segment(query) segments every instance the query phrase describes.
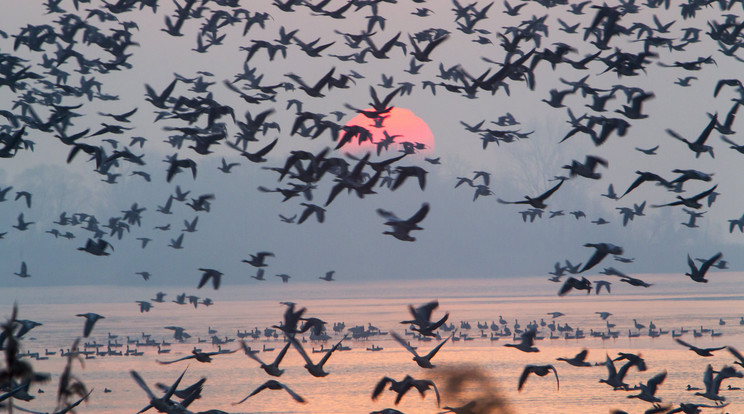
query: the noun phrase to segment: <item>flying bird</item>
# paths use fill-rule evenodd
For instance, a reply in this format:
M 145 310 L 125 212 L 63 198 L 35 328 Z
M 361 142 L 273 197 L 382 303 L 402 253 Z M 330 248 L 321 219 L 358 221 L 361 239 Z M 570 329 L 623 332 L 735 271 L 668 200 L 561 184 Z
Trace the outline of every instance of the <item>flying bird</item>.
M 94 313 L 77 314 L 76 316 L 85 318 L 86 319 L 83 332 L 83 337 L 88 338 L 96 322 L 101 319 L 105 318 L 104 316 Z
M 723 255 L 721 252 L 719 252 L 713 256 L 705 261 L 701 265 L 699 269 L 695 263 L 692 259 L 688 253 L 688 265 L 690 268 L 690 272 L 684 274 L 690 277 L 694 281 L 700 283 L 707 283 L 709 279 L 705 279 L 705 275 L 710 268 L 714 264 L 720 260 Z
M 214 289 L 216 290 L 219 288 L 221 281 L 221 276 L 223 276 L 223 273 L 214 269 L 204 268 L 197 269 L 203 272 L 203 273 L 197 288 L 201 289 L 211 278 Z
M 522 201 L 514 201 L 516 202 L 505 201 L 499 198 L 497 201 L 503 204 L 528 204 L 537 209 L 544 209 L 548 206 L 545 204 L 545 200 L 558 190 L 565 180 L 566 179 L 561 179 L 560 182 L 553 187 L 537 197 L 533 198 L 529 196 L 525 196 L 526 200 Z
M 401 336 L 394 332 L 390 333 L 396 341 L 400 344 L 413 355 L 413 360 L 422 368 L 426 368 L 430 369 L 436 367 L 431 362 L 431 360 L 446 342 L 454 336 L 453 334 L 443 340 L 428 353 L 422 356 L 417 353 L 415 349 L 408 344 Z
M 268 380 L 257 388 L 247 396 L 243 399 L 239 401 L 231 404 L 236 405 L 241 404 L 251 397 L 266 389 L 275 390 L 285 390 L 296 402 L 301 403 L 306 403 L 306 400 L 286 385 L 275 380 Z
M 591 256 L 584 266 L 580 271 L 580 273 L 584 272 L 590 269 L 602 261 L 608 254 L 617 255 L 623 255 L 623 248 L 609 243 L 586 243 L 583 247 L 592 247 L 596 249 L 595 253 Z
M 559 391 L 559 381 L 556 369 L 552 364 L 540 365 L 530 365 L 525 366 L 520 376 L 518 384 L 518 390 L 521 391 L 525 382 L 527 378 L 530 374 L 534 374 L 543 377 L 547 375 L 552 371 L 554 373 L 556 380 L 557 388 Z
M 423 203 L 420 209 L 411 217 L 405 220 L 398 218 L 393 212 L 385 210 L 379 208 L 376 210 L 378 214 L 387 220 L 384 224 L 392 227 L 392 231 L 385 231 L 383 234 L 391 235 L 399 240 L 412 242 L 416 240 L 415 238 L 409 235 L 410 231 L 423 229 L 418 224 L 425 218 L 429 211 L 429 203 Z

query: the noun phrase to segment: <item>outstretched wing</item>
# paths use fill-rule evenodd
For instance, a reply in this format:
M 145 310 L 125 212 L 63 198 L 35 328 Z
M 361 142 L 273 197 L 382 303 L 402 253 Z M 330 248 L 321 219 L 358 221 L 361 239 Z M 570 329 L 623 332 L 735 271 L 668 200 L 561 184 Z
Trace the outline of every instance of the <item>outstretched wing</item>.
M 530 365 L 526 365 L 528 366 L 525 366 L 519 378 L 518 387 L 518 391 L 522 391 L 521 390 L 527 378 L 532 371 L 532 366 Z
M 386 376 L 381 379 L 376 385 L 372 393 L 371 397 L 373 401 L 377 399 L 378 397 L 388 384 L 394 381 L 390 378 Z
M 558 190 L 565 180 L 565 178 L 562 178 L 558 184 L 538 197 L 539 199 L 544 200 L 551 196 L 554 192 Z
M 723 256 L 722 252 L 720 252 L 715 255 L 703 263 L 700 268 L 700 272 L 704 274 L 707 272 L 710 267 L 714 264 Z
M 407 220 L 407 221 L 414 224 L 419 222 L 425 218 L 429 211 L 429 204 L 427 203 L 423 203 L 422 207 L 411 217 Z
M 391 332 L 391 336 L 400 344 L 411 353 L 416 357 L 418 357 L 419 356 L 415 349 L 414 349 L 401 337 L 395 332 Z

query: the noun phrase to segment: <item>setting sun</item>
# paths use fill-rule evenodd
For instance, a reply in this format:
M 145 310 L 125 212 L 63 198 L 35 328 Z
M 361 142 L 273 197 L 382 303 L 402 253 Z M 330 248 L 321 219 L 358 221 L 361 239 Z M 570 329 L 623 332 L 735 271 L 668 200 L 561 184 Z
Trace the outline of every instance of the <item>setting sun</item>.
M 382 121 L 378 123 L 376 119 L 371 119 L 360 113 L 346 123 L 346 126 L 361 126 L 371 131 L 373 143 L 365 141 L 360 144 L 356 141 L 347 144 L 344 148 L 351 151 L 371 151 L 380 154 L 384 151 L 393 152 L 404 151 L 404 146 L 412 145 L 416 153 L 431 154 L 434 150 L 434 137 L 428 125 L 411 111 L 403 108 L 394 107 L 388 113 L 381 115 Z M 384 142 L 388 142 L 386 149 Z M 380 147 L 378 152 L 378 142 Z

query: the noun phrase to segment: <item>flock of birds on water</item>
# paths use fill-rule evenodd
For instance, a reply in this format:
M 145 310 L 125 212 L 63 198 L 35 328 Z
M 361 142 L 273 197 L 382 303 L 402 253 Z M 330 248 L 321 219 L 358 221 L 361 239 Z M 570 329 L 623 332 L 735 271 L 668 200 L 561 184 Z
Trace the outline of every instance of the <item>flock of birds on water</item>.
M 513 94 L 534 92 L 542 77 L 554 71 L 569 71 L 541 102 L 546 111 L 566 111 L 570 128 L 555 144 L 565 146 L 582 139 L 598 147 L 636 133 L 637 125 L 650 116 L 643 107 L 660 96 L 631 82 L 657 69 L 677 78 L 673 87 L 688 88 L 716 73 L 716 67 L 740 63 L 744 24 L 736 13 L 744 8 L 743 1 L 620 1 L 616 4 L 543 0 L 508 3 L 451 1 L 446 9 L 422 0 L 286 0 L 261 5 L 231 0 L 154 0 L 46 0 L 46 24 L 28 23 L 15 32 L 0 31 L 0 85 L 4 106 L 0 111 L 0 157 L 9 162 L 33 156 L 35 145 L 59 147 L 63 163 L 87 166 L 110 185 L 137 186 L 157 181 L 178 184 L 155 208 L 136 202 L 107 220 L 90 213 L 61 211 L 53 224 L 35 220 L 34 193 L 0 182 L 0 207 L 19 209 L 12 223 L 1 224 L 0 237 L 8 244 L 25 232 L 44 226 L 51 238 L 73 240 L 81 254 L 107 256 L 116 254 L 116 245 L 135 238 L 140 250 L 153 249 L 154 231 L 169 235 L 168 249 L 185 249 L 188 235 L 199 230 L 199 220 L 221 199 L 217 193 L 193 194 L 183 176 L 196 181 L 203 164 L 219 153 L 221 174 L 233 174 L 238 168 L 270 171 L 280 184 L 258 186 L 259 193 L 297 203 L 297 214 L 277 217 L 281 224 L 323 223 L 333 201 L 345 195 L 371 199 L 380 192 L 425 192 L 428 171 L 447 161 L 447 156 L 420 157 L 427 144 L 383 129 L 396 100 L 408 95 L 469 100 L 509 99 Z M 635 148 L 639 157 L 655 157 L 658 150 L 677 153 L 681 167 L 671 172 L 637 170 L 635 179 L 616 190 L 612 183 L 601 197 L 620 201 L 641 186 L 659 188 L 651 208 L 680 209 L 689 219 L 681 224 L 693 230 L 721 195 L 714 179 L 724 171 L 704 172 L 694 168 L 696 161 L 730 150 L 744 154 L 744 140 L 737 142 L 735 115 L 744 101 L 744 85 L 733 77 L 715 80 L 713 90 L 698 90 L 726 109 L 726 114 L 700 112 L 700 129 L 687 132 L 668 127 L 661 145 Z M 124 102 L 128 110 L 104 112 L 120 101 L 107 77 L 132 69 L 131 59 L 144 39 L 138 36 L 143 16 L 154 17 L 161 23 L 162 37 L 195 36 L 194 48 L 183 53 L 208 54 L 238 38 L 244 66 L 229 80 L 203 70 L 177 74 L 163 85 L 142 81 L 143 102 Z M 519 212 L 524 222 L 565 216 L 564 210 L 551 209 L 552 195 L 577 182 L 602 179 L 602 172 L 620 161 L 587 154 L 584 160 L 572 160 L 540 186 L 549 190 L 523 196 L 501 193 L 496 202 L 528 208 Z M 550 273 L 561 297 L 577 290 L 611 293 L 611 280 L 588 280 L 585 273 L 611 258 L 620 263 L 634 262 L 621 245 L 595 241 L 586 243 L 588 255 L 578 265 L 561 259 Z M 275 363 L 265 364 L 244 344 L 242 350 L 261 364 L 267 374 L 278 377 L 281 358 L 291 347 L 301 354 L 312 376 L 326 376 L 323 366 L 346 339 L 345 335 L 315 365 L 296 336 L 300 333 L 322 336 L 325 322 L 304 316 L 305 309 L 287 302 L 283 323 L 275 326 L 287 340 Z M 6 393 L 0 399 L 13 401 L 34 382 L 46 379 L 19 358 L 19 339 L 39 323 L 18 319 L 15 312 L 2 331 L 7 364 L 0 376 Z M 720 382 L 744 374 L 728 365 L 705 370 L 705 391 L 697 394 L 711 403 L 664 404 L 654 395 L 667 373 L 652 376 L 633 396 L 654 405 L 647 412 L 692 412 L 725 406 Z M 509 111 L 490 120 L 460 119 L 465 134 L 477 135 L 484 151 L 534 138 Z M 432 321 L 437 302 L 409 308 L 413 319 L 404 322 L 424 338 L 439 337 L 441 342 L 423 357 L 402 336 L 394 336 L 421 368 L 432 368 L 431 359 L 454 335 L 441 337 L 448 316 Z M 414 242 L 432 206 L 426 200 L 398 213 L 377 207 L 384 234 L 405 242 Z M 179 394 L 180 377 L 158 398 L 136 371 L 130 375 L 151 399 L 147 407 L 166 413 L 185 412 L 200 393 L 201 385 Z M 303 13 L 318 26 L 348 19 L 362 20 L 357 32 L 334 31 L 332 36 L 315 39 L 302 28 L 284 27 L 281 16 Z M 687 255 L 688 277 L 692 282 L 707 283 L 710 270 L 729 268 L 722 251 Z M 462 63 L 447 68 L 438 50 L 453 41 L 482 54 L 489 67 L 481 72 Z M 645 361 L 636 354 L 623 354 L 616 360 L 607 357 L 608 383 L 614 390 L 631 390 L 622 377 L 631 369 L 645 370 Z M 438 391 L 432 380 L 407 377 L 401 380 L 384 377 L 371 393 L 374 400 L 388 388 L 397 394 L 396 404 L 409 389 Z M 162 147 L 161 139 L 136 134 L 141 115 L 150 110 L 171 153 L 161 162 L 148 156 L 147 147 Z M 450 13 L 449 26 L 408 33 L 386 31 L 386 20 L 444 18 Z M 67 372 L 56 412 L 70 412 L 91 394 Z M 492 195 L 490 171 L 474 171 L 472 176 L 453 178 L 454 187 L 472 187 L 474 202 Z M 345 89 L 367 90 L 371 103 L 344 103 L 343 110 L 320 112 L 318 108 L 330 108 L 326 95 Z M 151 210 L 169 219 L 175 213 L 191 212 L 180 230 L 170 222 L 148 229 L 142 227 L 142 217 Z M 195 268 L 195 286 L 219 289 L 224 274 L 216 268 Z M 262 282 L 273 252 L 259 250 L 242 262 L 256 269 L 252 278 Z M 300 73 L 289 63 L 294 55 L 325 62 L 321 77 Z M 608 265 L 600 273 L 640 289 L 652 284 Z M 521 390 L 530 375 L 559 377 L 553 364 L 527 365 L 518 382 Z M 616 207 L 624 227 L 645 213 L 646 200 L 629 207 Z M 524 352 L 536 352 L 537 326 L 530 327 L 512 347 Z M 315 151 L 294 149 L 279 157 L 275 146 L 291 141 L 321 143 Z M 241 402 L 266 389 L 283 389 L 299 403 L 305 400 L 286 384 L 270 379 Z M 183 293 L 173 301 L 181 305 L 210 306 L 213 300 Z M 85 319 L 83 334 L 86 339 L 103 316 L 92 312 L 76 315 Z M 165 301 L 161 291 L 154 299 L 136 301 L 142 313 Z M 342 124 L 342 119 L 359 114 L 369 119 L 369 127 Z M 33 263 L 20 262 L 13 277 L 33 277 Z M 677 337 L 677 342 L 704 358 L 719 349 L 700 349 Z M 728 232 L 744 232 L 744 216 L 728 219 Z M 195 351 L 186 358 L 206 363 L 220 353 Z M 381 84 L 366 69 L 380 64 L 400 80 L 383 72 Z M 375 149 L 360 156 L 345 151 L 367 141 Z M 444 408 L 450 413 L 478 412 L 474 405 Z M 583 367 L 586 351 L 565 361 Z M 289 114 L 292 125 L 275 122 L 278 112 Z M 612 77 L 618 81 L 610 88 L 591 86 Z M 577 220 L 589 220 L 581 209 L 567 212 Z M 689 56 L 700 44 L 708 45 L 704 56 Z M 316 277 L 327 282 L 335 281 L 332 269 Z M 736 349 L 728 347 L 738 366 L 744 362 Z M 172 326 L 176 339 L 185 340 L 183 328 Z M 557 32 L 574 43 L 551 42 Z M 153 275 L 146 270 L 132 272 L 146 281 Z M 69 360 L 86 355 L 74 346 Z M 600 226 L 610 222 L 599 216 L 590 223 Z M 385 138 L 374 142 L 375 130 L 383 130 Z M 290 274 L 273 275 L 288 284 Z M 439 68 L 434 78 L 421 74 Z M 271 73 L 277 66 L 289 74 Z M 403 61 L 400 73 L 391 66 Z M 319 202 L 321 188 L 330 188 Z
M 292 302 L 280 302 L 285 309 L 280 322 L 269 327 L 238 330 L 235 335 L 226 335 L 212 326 L 207 327 L 205 339 L 181 326 L 164 326 L 169 335 L 145 333 L 133 335 L 101 334 L 100 320 L 107 318 L 95 313 L 80 314 L 83 340 L 78 337 L 70 348 L 55 350 L 33 351 L 19 343 L 44 324 L 18 317 L 16 308 L 0 334 L 0 343 L 5 351 L 8 368 L 0 371 L 1 378 L 9 378 L 6 392 L 0 396 L 0 401 L 11 398 L 29 403 L 35 398 L 31 386 L 38 386 L 38 394 L 43 392 L 41 386 L 50 381 L 51 376 L 34 368 L 26 360 L 43 361 L 58 357 L 67 359 L 65 371 L 60 378 L 57 413 L 71 412 L 93 393 L 80 378 L 71 374 L 72 361 L 149 356 L 161 366 L 191 361 L 205 364 L 240 351 L 263 373 L 253 380 L 264 381 L 241 399 L 231 403 L 236 407 L 252 398 L 270 398 L 256 395 L 267 390 L 280 391 L 299 404 L 308 403 L 302 391 L 280 380 L 290 362 L 282 364 L 289 352 L 296 353 L 305 364 L 301 366 L 313 377 L 322 378 L 332 374 L 333 354 L 354 349 L 370 352 L 388 352 L 378 344 L 392 342 L 406 350 L 422 373 L 436 368 L 435 357 L 453 346 L 453 342 L 485 341 L 525 353 L 538 356 L 543 343 L 557 341 L 578 344 L 588 339 L 615 340 L 619 338 L 655 338 L 671 336 L 680 349 L 689 349 L 692 358 L 732 357 L 731 365 L 716 367 L 710 362 L 700 378 L 690 381 L 684 390 L 698 401 L 680 403 L 675 408 L 656 394 L 668 375 L 667 370 L 646 373 L 655 365 L 639 353 L 619 352 L 600 361 L 585 345 L 574 355 L 566 348 L 565 356 L 525 365 L 514 384 L 520 393 L 525 387 L 548 387 L 546 380 L 529 378 L 553 376 L 556 392 L 560 392 L 560 372 L 579 369 L 604 370 L 607 375 L 596 373 L 598 382 L 606 384 L 612 391 L 624 391 L 623 398 L 636 399 L 652 404 L 645 413 L 699 413 L 706 408 L 722 410 L 729 406 L 729 399 L 742 390 L 733 379 L 744 378 L 744 373 L 735 366 L 744 367 L 744 356 L 733 346 L 702 347 L 688 342 L 705 336 L 713 338 L 720 337 L 728 324 L 728 335 L 744 329 L 744 315 L 737 320 L 720 318 L 716 327 L 662 327 L 650 320 L 646 323 L 633 318 L 631 326 L 618 326 L 620 321 L 610 312 L 595 311 L 593 327 L 587 332 L 580 326 L 568 324 L 571 316 L 555 310 L 522 326 L 516 318 L 513 323 L 500 316 L 490 322 L 460 320 L 457 325 L 449 319 L 450 313 L 438 311 L 440 304 L 435 300 L 417 306 L 408 305 L 409 318 L 399 321 L 403 328 L 401 333 L 383 330 L 371 323 L 347 327 L 343 321 L 330 323 L 309 314 L 307 309 Z M 458 406 L 444 404 L 436 382 L 424 374 L 407 375 L 401 379 L 382 376 L 371 391 L 371 400 L 384 399 L 383 395 L 392 394 L 395 407 L 410 392 L 441 407 L 439 413 L 499 413 L 503 406 L 489 397 L 477 397 Z M 131 377 L 148 396 L 149 402 L 140 412 L 153 408 L 163 413 L 189 413 L 188 406 L 201 397 L 207 378 L 203 377 L 191 385 L 180 385 L 189 367 L 171 384 L 156 383 L 162 395 L 154 393 L 144 378 L 135 370 L 130 370 Z M 117 383 L 103 389 L 103 393 L 121 392 L 122 384 Z M 387 408 L 370 414 L 401 414 L 396 408 Z M 169 357 L 173 350 L 182 351 L 190 347 L 191 351 L 182 357 Z M 17 404 L 11 407 L 23 412 L 40 413 Z M 217 414 L 226 412 L 212 408 L 198 413 Z M 635 385 L 628 376 L 646 378 Z M 276 394 L 277 404 L 287 404 L 287 400 Z M 627 412 L 613 409 L 612 414 Z M 217 350 L 204 351 L 207 346 Z

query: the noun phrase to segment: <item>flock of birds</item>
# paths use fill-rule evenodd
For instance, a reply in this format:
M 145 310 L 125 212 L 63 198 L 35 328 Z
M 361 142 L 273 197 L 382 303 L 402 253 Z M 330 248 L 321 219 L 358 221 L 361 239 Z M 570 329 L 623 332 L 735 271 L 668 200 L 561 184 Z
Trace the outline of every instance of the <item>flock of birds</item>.
M 103 182 L 120 187 L 178 183 L 155 208 L 137 202 L 105 219 L 96 212 L 56 211 L 52 224 L 35 217 L 40 196 L 46 209 L 59 204 L 10 183 L 0 183 L 0 204 L 13 220 L 1 224 L 0 236 L 7 244 L 33 230 L 76 244 L 80 254 L 109 257 L 125 242 L 137 243 L 139 250 L 166 248 L 182 250 L 221 197 L 217 189 L 200 195 L 184 187 L 218 156 L 221 174 L 232 174 L 237 168 L 274 175 L 279 185 L 261 184 L 257 192 L 296 203 L 296 215 L 277 215 L 281 224 L 323 223 L 338 197 L 372 198 L 380 193 L 424 195 L 430 170 L 448 162 L 447 156 L 423 157 L 428 145 L 384 128 L 397 99 L 415 97 L 482 102 L 536 92 L 541 79 L 568 72 L 540 103 L 546 111 L 566 111 L 570 129 L 554 141 L 566 147 L 585 137 L 595 148 L 641 132 L 651 100 L 665 99 L 662 92 L 643 89 L 632 82 L 657 70 L 679 77 L 673 87 L 686 89 L 720 66 L 736 65 L 744 59 L 736 53 L 744 40 L 736 0 L 688 0 L 678 5 L 658 0 L 620 0 L 617 4 L 540 0 L 511 3 L 480 2 L 427 5 L 425 1 L 365 0 L 277 0 L 257 7 L 234 0 L 173 0 L 172 4 L 156 0 L 46 0 L 46 24 L 27 23 L 8 33 L 0 26 L 0 89 L 4 96 L 0 112 L 0 158 L 14 166 L 32 159 L 37 144 L 64 154 L 59 160 L 97 175 Z M 693 165 L 724 151 L 744 152 L 736 137 L 736 113 L 744 101 L 742 81 L 727 77 L 713 80 L 711 90 L 698 90 L 727 112 L 700 113 L 700 131 L 666 128 L 660 145 L 633 149 L 646 160 L 662 151 L 678 154 L 673 177 L 661 171 L 636 171 L 637 176 L 620 195 L 610 183 L 602 197 L 616 201 L 653 184 L 654 209 L 680 208 L 689 218 L 681 224 L 692 230 L 715 203 L 726 185 L 714 182 L 727 171 L 701 172 Z M 161 24 L 159 35 L 172 39 L 195 36 L 194 54 L 213 54 L 239 42 L 243 65 L 229 80 L 196 68 L 159 85 L 145 79 L 137 83 L 145 92 L 139 102 L 119 98 L 127 94 L 110 79 L 133 68 L 133 57 L 143 42 L 140 25 L 154 15 Z M 586 153 L 583 161 L 572 160 L 543 182 L 521 200 L 502 194 L 497 202 L 528 208 L 519 212 L 524 222 L 562 217 L 565 210 L 551 209 L 555 194 L 584 182 L 602 180 L 606 169 L 631 163 Z M 592 241 L 583 246 L 594 250 L 576 266 L 564 259 L 556 263 L 550 280 L 561 283 L 559 296 L 578 290 L 612 292 L 610 280 L 590 280 L 584 275 L 611 256 L 619 263 L 633 262 L 621 245 Z M 535 139 L 509 111 L 490 120 L 460 119 L 466 133 L 475 135 L 484 149 Z M 422 231 L 433 202 L 419 201 L 402 212 L 377 207 L 382 233 L 404 242 L 416 242 L 413 232 Z M 323 365 L 344 340 L 338 342 L 316 366 L 294 335 L 318 327 L 316 320 L 298 328 L 303 313 L 289 304 L 280 331 L 301 355 L 312 375 L 324 376 Z M 138 373 L 131 375 L 151 399 L 150 406 L 162 412 L 184 412 L 197 393 L 187 393 L 178 404 L 172 400 L 182 376 L 157 399 Z M 723 253 L 687 254 L 688 278 L 703 284 L 712 268 L 727 269 Z M 455 177 L 453 187 L 470 186 L 474 203 L 494 194 L 490 171 L 474 171 L 472 177 Z M 385 377 L 372 394 L 374 399 L 388 387 L 401 397 L 413 387 L 423 395 L 434 384 L 408 377 L 400 381 Z M 429 338 L 446 325 L 430 320 L 433 304 L 411 309 L 413 330 Z M 225 274 L 219 268 L 194 268 L 194 286 L 219 289 Z M 718 386 L 725 377 L 742 375 L 732 367 L 706 372 L 706 397 L 718 403 Z M 442 51 L 454 43 L 483 56 L 447 68 Z M 346 102 L 338 111 L 329 97 L 344 89 L 365 91 L 371 101 L 367 105 Z M 256 269 L 255 280 L 264 282 L 267 262 L 275 253 L 260 249 L 242 262 Z M 625 356 L 628 361 L 615 375 L 612 360 L 606 362 L 614 389 L 628 389 L 620 373 L 642 364 L 637 357 Z M 609 266 L 598 272 L 635 287 L 651 287 L 646 281 Z M 436 19 L 437 27 L 407 33 L 390 31 L 394 21 L 428 22 Z M 451 336 L 423 357 L 400 337 L 395 337 L 421 367 L 432 368 L 431 359 Z M 646 201 L 618 209 L 624 227 L 645 214 Z M 654 391 L 666 378 L 660 373 L 643 386 L 636 397 L 655 404 Z M 519 380 L 520 389 L 530 375 L 558 374 L 553 365 L 529 365 Z M 514 348 L 535 353 L 535 330 L 527 330 Z M 211 306 L 213 300 L 183 293 L 174 303 Z M 34 277 L 34 264 L 21 260 L 12 276 L 24 279 Z M 701 407 L 691 403 L 674 409 L 657 404 L 649 412 L 697 412 Z M 360 114 L 369 120 L 368 127 L 342 124 L 344 117 Z M 302 397 L 274 379 L 255 391 L 284 388 L 298 402 Z M 301 26 L 328 25 L 327 32 L 313 40 Z M 5 328 L 6 342 L 26 327 L 13 319 Z M 165 299 L 161 291 L 154 299 L 136 301 L 142 313 Z M 337 21 L 361 21 L 354 33 L 335 29 Z M 728 219 L 728 232 L 744 231 L 744 216 Z M 86 312 L 85 338 L 103 316 Z M 162 126 L 164 140 L 138 133 L 152 125 Z M 143 218 L 155 215 L 167 223 L 144 229 Z M 358 144 L 371 144 L 372 151 L 363 154 L 346 152 Z M 190 357 L 206 363 L 216 354 L 194 352 Z M 148 281 L 153 275 L 147 269 L 133 269 L 132 274 Z M 306 74 L 290 62 L 295 59 L 310 63 Z M 167 246 L 154 245 L 155 234 L 166 234 Z M 575 220 L 589 220 L 582 210 L 572 210 Z M 20 391 L 8 381 L 6 399 Z M 590 221 L 598 227 L 611 222 L 602 216 Z M 174 213 L 184 219 L 181 230 L 172 221 Z M 317 278 L 334 282 L 333 269 Z M 308 21 L 284 26 L 299 14 Z M 284 284 L 291 280 L 287 273 L 275 273 Z M 691 57 L 691 50 L 706 50 L 707 55 Z M 386 138 L 375 141 L 373 132 L 381 130 Z M 468 412 L 471 408 L 447 408 L 452 412 Z M 152 159 L 168 151 L 161 163 Z M 267 369 L 277 372 L 278 360 Z M 619 82 L 605 88 L 608 78 Z M 329 190 L 319 202 L 319 191 Z
M 438 314 L 439 302 L 435 300 L 417 306 L 409 305 L 410 318 L 399 321 L 403 333 L 384 331 L 371 324 L 348 327 L 342 322 L 329 323 L 307 313 L 307 309 L 292 302 L 281 302 L 285 309 L 280 323 L 262 329 L 238 330 L 236 335 L 220 335 L 219 331 L 210 326 L 207 332 L 211 338 L 193 338 L 184 327 L 166 326 L 162 328 L 172 332 L 171 337 L 143 332 L 139 335 L 122 337 L 109 332 L 103 337 L 92 334 L 97 322 L 106 317 L 94 313 L 78 314 L 86 320 L 82 325 L 84 343 L 78 338 L 70 349 L 33 351 L 19 344 L 43 323 L 19 319 L 16 310 L 0 334 L 0 343 L 12 368 L 4 372 L 10 379 L 7 392 L 0 396 L 0 402 L 11 397 L 19 401 L 31 402 L 34 398 L 29 386 L 49 382 L 50 376 L 25 363 L 26 358 L 41 361 L 58 356 L 68 360 L 152 356 L 159 364 L 168 365 L 192 360 L 205 364 L 240 351 L 270 377 L 233 405 L 240 405 L 265 390 L 285 391 L 295 402 L 303 404 L 308 401 L 288 383 L 278 380 L 286 371 L 280 366 L 289 352 L 296 352 L 304 363 L 303 367 L 312 377 L 321 378 L 330 375 L 333 355 L 365 344 L 384 341 L 388 337 L 409 353 L 413 362 L 424 372 L 435 369 L 435 356 L 456 345 L 445 346 L 450 342 L 487 341 L 493 344 L 509 341 L 502 346 L 535 355 L 534 359 L 540 360 L 540 349 L 545 342 L 570 341 L 577 345 L 587 339 L 610 340 L 625 336 L 610 312 L 596 312 L 594 327 L 585 332 L 581 326 L 570 326 L 563 312 L 548 312 L 546 316 L 521 325 L 516 318 L 512 324 L 500 316 L 490 322 L 459 321 L 459 326 L 449 320 L 450 313 Z M 575 354 L 556 358 L 557 362 L 542 361 L 525 365 L 515 383 L 520 392 L 526 387 L 541 387 L 528 379 L 532 376 L 543 377 L 553 374 L 556 391 L 560 391 L 560 371 L 604 366 L 607 374 L 596 379 L 616 391 L 623 391 L 626 398 L 634 398 L 652 404 L 646 413 L 699 413 L 702 408 L 724 409 L 729 406 L 729 398 L 742 388 L 732 385 L 732 378 L 744 378 L 744 373 L 736 369 L 736 365 L 744 367 L 744 356 L 733 346 L 700 347 L 680 338 L 692 335 L 695 340 L 703 336 L 720 337 L 727 322 L 721 317 L 717 328 L 706 327 L 692 328 L 683 326 L 671 330 L 671 336 L 677 344 L 701 358 L 720 357 L 719 350 L 734 357 L 731 364 L 716 368 L 710 363 L 702 374 L 702 388 L 696 379 L 684 390 L 709 402 L 680 403 L 676 408 L 664 402 L 656 393 L 669 375 L 666 370 L 651 375 L 646 382 L 634 385 L 625 377 L 633 370 L 636 378 L 648 371 L 647 362 L 640 353 L 621 352 L 615 357 L 606 356 L 604 361 L 589 358 L 590 350 L 585 347 Z M 382 376 L 371 391 L 371 400 L 376 401 L 387 391 L 393 391 L 396 407 L 408 392 L 416 391 L 425 399 L 431 390 L 441 413 L 488 413 L 489 401 L 476 398 L 458 407 L 442 405 L 439 388 L 434 380 L 407 375 L 401 379 Z M 157 384 L 163 395 L 157 397 L 136 369 L 129 373 L 150 399 L 142 411 L 152 408 L 165 413 L 189 413 L 188 406 L 201 397 L 207 377 L 191 385 L 179 389 L 186 370 L 170 385 Z M 74 409 L 92 393 L 82 381 L 74 388 L 61 379 L 59 389 L 65 389 L 55 413 L 62 413 Z M 633 324 L 627 327 L 627 338 L 670 336 L 670 330 L 657 325 L 651 320 L 646 323 L 633 319 Z M 193 347 L 190 353 L 180 358 L 169 358 L 173 342 Z M 728 320 L 735 329 L 744 327 L 744 316 L 737 321 Z M 395 407 L 373 412 L 383 414 L 401 413 Z M 117 384 L 102 391 L 108 393 L 120 390 L 121 384 Z M 225 411 L 211 409 L 200 413 L 219 414 Z M 372 345 L 367 351 L 383 351 L 383 347 Z M 203 346 L 211 346 L 216 351 L 204 351 Z M 596 326 L 600 320 L 606 325 L 606 329 Z M 32 412 L 22 406 L 15 406 L 23 412 Z M 313 343 L 312 353 L 307 350 L 309 341 Z M 334 343 L 328 348 L 315 344 Z M 614 409 L 613 414 L 625 412 Z M 283 344 L 279 350 L 273 346 Z

